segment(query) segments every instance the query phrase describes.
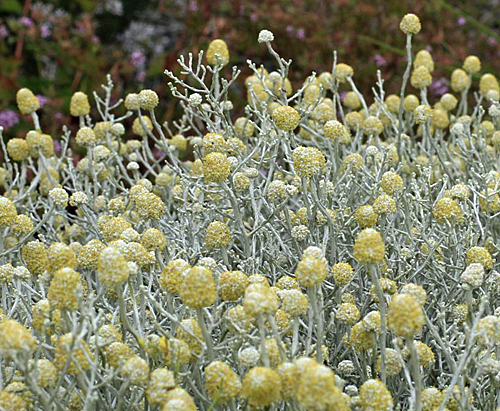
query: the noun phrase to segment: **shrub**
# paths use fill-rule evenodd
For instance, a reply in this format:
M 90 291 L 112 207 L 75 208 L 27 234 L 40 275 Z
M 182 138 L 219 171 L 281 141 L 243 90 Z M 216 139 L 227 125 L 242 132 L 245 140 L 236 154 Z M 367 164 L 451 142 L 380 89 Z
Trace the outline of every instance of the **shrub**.
M 178 58 L 183 77 L 166 70 L 170 90 L 184 111 L 176 121 L 160 124 L 157 117 L 159 97 L 148 89 L 125 96 L 126 114 L 118 114 L 123 100 L 111 103 L 114 85 L 109 75 L 103 94 L 95 94 L 96 117 L 89 114 L 85 95 L 77 91 L 71 113 L 79 119 L 78 143 L 85 154 L 75 165 L 69 144 L 73 131 L 63 127 L 60 149 L 54 151 L 54 139 L 42 131 L 35 97 L 27 89 L 19 93 L 18 108 L 31 117 L 33 130 L 0 146 L 6 159 L 0 170 L 3 195 L 0 199 L 0 286 L 1 406 L 42 410 L 114 408 L 124 410 L 146 409 L 179 410 L 268 407 L 280 409 L 339 410 L 445 409 L 487 408 L 495 405 L 499 364 L 495 356 L 500 338 L 500 275 L 496 272 L 500 231 L 497 202 L 500 182 L 498 132 L 500 113 L 500 89 L 494 75 L 486 73 L 475 91 L 479 59 L 470 56 L 464 63 L 465 86 L 459 94 L 433 102 L 428 94 L 431 54 L 413 60 L 412 37 L 418 33 L 418 16 L 406 15 L 401 25 L 407 40 L 407 62 L 399 95 L 387 95 L 379 74 L 372 103 L 356 86 L 356 70 L 334 57 L 332 71 L 307 77 L 295 91 L 287 80 L 293 67 L 272 48 L 273 34 L 267 31 L 258 35 L 279 68 L 271 72 L 248 61 L 253 74 L 244 80 L 249 93 L 244 117 L 234 115 L 230 91 L 241 71 L 229 67 L 231 45 L 218 41 L 209 46 L 208 65 L 202 53 Z M 352 97 L 342 102 L 338 87 L 349 87 Z M 125 137 L 129 118 L 134 120 L 134 139 Z M 193 151 L 193 159 L 185 160 L 181 140 Z M 407 92 L 410 84 L 416 85 L 418 96 Z

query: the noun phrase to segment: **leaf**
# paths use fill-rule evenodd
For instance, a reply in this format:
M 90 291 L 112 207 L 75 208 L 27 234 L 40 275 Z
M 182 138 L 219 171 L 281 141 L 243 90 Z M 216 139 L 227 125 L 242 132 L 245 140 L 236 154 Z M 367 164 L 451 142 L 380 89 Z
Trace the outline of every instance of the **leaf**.
M 387 50 L 399 55 L 404 56 L 406 56 L 406 53 L 404 49 L 402 49 L 395 47 L 383 42 L 368 36 L 363 35 L 359 35 L 356 37 L 362 41 L 369 42 L 378 46 L 383 50 Z
M 163 72 L 165 67 L 164 67 L 166 53 L 162 53 L 151 62 L 147 71 L 147 75 L 150 77 L 164 73 Z
M 22 10 L 22 6 L 18 0 L 1 0 L 0 3 L 0 11 L 4 12 L 15 13 L 21 14 Z
M 79 3 L 82 9 L 86 12 L 93 12 L 94 10 L 97 6 L 97 2 L 94 0 L 80 0 Z

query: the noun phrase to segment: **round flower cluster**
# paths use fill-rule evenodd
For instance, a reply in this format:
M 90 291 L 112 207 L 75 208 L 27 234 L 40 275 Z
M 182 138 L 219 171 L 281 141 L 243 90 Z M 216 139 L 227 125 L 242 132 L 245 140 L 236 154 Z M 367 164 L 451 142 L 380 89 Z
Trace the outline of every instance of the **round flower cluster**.
M 309 302 L 307 296 L 300 291 L 296 289 L 290 290 L 283 290 L 278 292 L 281 302 L 281 309 L 287 314 L 292 317 L 306 314 L 309 306 Z
M 391 411 L 393 408 L 393 400 L 391 395 L 384 383 L 379 380 L 371 379 L 365 382 L 361 387 L 359 394 L 360 399 L 360 403 L 363 409 L 368 410 L 387 411 Z
M 124 255 L 120 252 L 118 248 L 112 247 L 106 247 L 100 253 L 98 261 L 97 270 L 99 281 L 103 283 L 106 287 L 111 288 L 122 284 L 127 281 L 130 275 L 130 268 L 126 260 Z
M 181 259 L 174 259 L 167 264 L 162 271 L 160 277 L 159 282 L 163 289 L 171 293 L 177 293 L 179 285 L 181 284 L 183 273 L 188 270 L 190 266 L 185 260 Z
M 465 218 L 463 214 L 462 210 L 455 200 L 447 197 L 443 197 L 436 202 L 433 209 L 433 215 L 437 222 L 442 224 L 449 223 L 452 225 L 458 224 L 462 224 Z
M 421 29 L 421 25 L 419 17 L 414 14 L 409 13 L 411 14 L 406 14 L 403 18 L 400 23 L 400 28 L 403 33 L 408 34 L 417 34 L 419 33 Z
M 246 288 L 243 301 L 243 306 L 247 314 L 252 317 L 257 317 L 264 314 L 275 314 L 279 305 L 279 300 L 268 285 L 264 285 L 259 283 L 252 283 Z
M 264 43 L 271 42 L 274 40 L 274 36 L 272 32 L 268 30 L 262 30 L 259 32 L 258 41 L 260 43 Z
M 242 297 L 249 283 L 248 277 L 241 271 L 224 271 L 219 276 L 219 287 L 218 292 L 222 300 L 227 301 L 236 301 Z
M 343 144 L 350 142 L 351 138 L 350 133 L 346 126 L 340 122 L 336 120 L 331 120 L 326 122 L 323 129 L 324 135 L 333 141 L 338 141 Z
M 325 166 L 326 160 L 324 156 L 321 151 L 315 148 L 311 147 L 298 147 L 293 151 L 292 155 L 293 165 L 296 173 L 301 177 L 312 177 L 319 174 L 324 166 Z
M 483 266 L 483 268 L 488 270 L 493 268 L 493 259 L 491 255 L 487 249 L 483 247 L 472 247 L 466 251 L 466 263 L 469 265 L 477 263 Z
M 324 257 L 322 251 L 316 247 L 309 247 L 304 252 L 301 259 L 297 265 L 295 273 L 298 283 L 304 287 L 312 287 L 321 284 L 328 274 L 328 266 L 327 261 Z
M 231 172 L 231 167 L 228 159 L 226 155 L 218 152 L 214 152 L 205 156 L 203 160 L 203 174 L 205 182 L 210 183 L 221 183 L 225 181 L 229 176 Z
M 394 331 L 396 335 L 406 338 L 411 338 L 420 331 L 425 321 L 421 305 L 409 294 L 398 294 L 390 301 L 388 312 L 388 321 L 390 328 Z
M 30 114 L 36 112 L 40 108 L 40 104 L 39 100 L 33 93 L 29 88 L 23 88 L 18 91 L 16 95 L 16 99 L 19 110 L 22 114 Z
M 484 269 L 482 265 L 478 263 L 470 263 L 462 274 L 460 278 L 462 285 L 463 289 L 474 289 L 479 287 L 482 285 L 484 278 Z
M 331 270 L 332 275 L 336 285 L 340 287 L 346 286 L 354 277 L 354 270 L 350 264 L 341 262 L 334 265 Z
M 207 391 L 211 398 L 215 399 L 217 398 L 220 403 L 226 403 L 239 395 L 242 385 L 240 379 L 232 369 L 226 363 L 219 361 L 214 361 L 205 368 L 205 384 Z
M 275 123 L 278 128 L 284 131 L 291 131 L 295 129 L 298 125 L 301 119 L 300 114 L 293 107 L 287 106 L 280 106 L 273 110 L 273 119 Z
M 155 91 L 146 89 L 141 91 L 138 95 L 138 99 L 140 108 L 146 110 L 151 110 L 155 108 L 159 103 L 159 99 L 158 96 Z
M 402 192 L 404 182 L 400 175 L 394 172 L 388 171 L 382 175 L 380 185 L 382 189 L 385 193 L 389 195 L 393 195 L 398 194 Z
M 212 65 L 219 65 L 226 66 L 229 62 L 229 52 L 228 47 L 224 40 L 220 39 L 217 39 L 212 41 L 209 45 L 206 55 L 207 61 Z
M 211 249 L 215 249 L 226 248 L 229 244 L 231 240 L 231 234 L 229 229 L 225 223 L 220 221 L 216 221 L 211 223 L 210 223 L 207 229 L 205 237 L 205 244 L 207 248 Z
M 354 75 L 354 71 L 352 67 L 344 63 L 340 63 L 335 66 L 334 73 L 334 75 L 335 79 L 339 81 L 340 83 L 344 83 L 350 78 Z
M 367 228 L 359 233 L 354 244 L 353 253 L 354 258 L 360 263 L 365 265 L 370 264 L 378 264 L 384 259 L 385 253 L 385 246 L 382 238 L 379 232 L 371 228 Z
M 71 98 L 70 103 L 70 111 L 71 115 L 76 117 L 89 115 L 90 111 L 90 105 L 88 101 L 88 97 L 85 93 L 78 91 L 80 92 L 75 92 Z
M 61 268 L 60 270 L 56 271 L 51 281 L 47 296 L 52 307 L 62 310 L 75 310 L 78 306 L 77 294 L 82 292 L 82 287 L 79 273 L 71 268 Z
M 253 368 L 245 375 L 242 386 L 242 395 L 252 407 L 267 407 L 280 398 L 281 384 L 280 378 L 276 371 L 266 367 L 257 366 Z
M 36 349 L 37 345 L 36 340 L 27 328 L 13 320 L 5 320 L 0 322 L 0 355 L 6 358 L 13 358 L 17 355 L 29 355 Z
M 212 272 L 209 269 L 202 266 L 194 266 L 185 272 L 179 285 L 178 290 L 179 295 L 183 303 L 187 306 L 193 308 L 200 308 L 212 305 L 215 301 L 217 296 L 216 287 Z
M 354 218 L 361 228 L 367 228 L 374 227 L 377 223 L 379 217 L 377 212 L 375 212 L 374 208 L 369 205 L 365 205 L 367 206 L 362 206 L 357 209 L 354 215 Z
M 125 362 L 121 372 L 126 378 L 128 378 L 131 384 L 143 387 L 147 386 L 149 379 L 149 367 L 146 361 L 138 356 L 135 356 L 130 358 Z

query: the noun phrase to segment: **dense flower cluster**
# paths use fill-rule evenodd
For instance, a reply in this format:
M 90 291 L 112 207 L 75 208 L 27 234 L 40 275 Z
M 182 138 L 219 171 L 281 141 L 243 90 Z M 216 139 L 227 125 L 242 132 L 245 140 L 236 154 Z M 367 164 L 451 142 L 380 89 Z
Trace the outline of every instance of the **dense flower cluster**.
M 426 49 L 413 56 L 410 39 L 422 29 L 417 15 L 405 15 L 400 26 L 407 38 L 408 63 L 401 95 L 386 95 L 380 78 L 371 101 L 357 91 L 354 68 L 336 61 L 331 71 L 309 76 L 295 89 L 288 77 L 292 65 L 273 50 L 273 32 L 262 30 L 258 39 L 277 61 L 276 72 L 249 63 L 252 73 L 246 80 L 248 103 L 244 116 L 233 119 L 229 88 L 240 71 L 228 72 L 230 46 L 220 39 L 211 42 L 206 54 L 177 60 L 186 79 L 169 72 L 171 95 L 180 100 L 183 113 L 176 122 L 159 125 L 155 112 L 160 104 L 157 93 L 145 88 L 111 106 L 111 78 L 93 104 L 83 92 L 74 93 L 69 109 L 80 125 L 76 130 L 64 129 L 57 155 L 52 137 L 41 130 L 37 113 L 39 101 L 28 88 L 18 91 L 19 112 L 32 117 L 33 129 L 23 138 L 10 138 L 1 146 L 5 160 L 0 169 L 0 227 L 3 231 L 0 250 L 0 408 L 21 410 L 144 409 L 171 411 L 269 409 L 277 410 L 356 411 L 495 409 L 499 382 L 500 306 L 499 242 L 500 180 L 500 86 L 493 74 L 482 74 L 474 104 L 469 97 L 481 72 L 481 61 L 473 55 L 451 74 L 452 93 L 430 103 L 427 94 L 435 64 Z M 72 135 L 86 154 L 75 165 L 68 147 Z M 136 137 L 126 140 L 125 127 L 131 127 Z

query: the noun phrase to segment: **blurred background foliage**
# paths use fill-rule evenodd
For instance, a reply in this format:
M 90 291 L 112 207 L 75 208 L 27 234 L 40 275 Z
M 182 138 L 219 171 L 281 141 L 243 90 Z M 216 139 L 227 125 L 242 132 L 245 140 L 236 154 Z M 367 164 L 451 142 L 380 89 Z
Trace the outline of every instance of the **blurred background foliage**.
M 8 138 L 24 134 L 31 126 L 31 120 L 23 121 L 15 106 L 15 94 L 20 87 L 29 87 L 42 101 L 41 117 L 44 130 L 57 138 L 63 124 L 77 128 L 76 121 L 69 116 L 69 101 L 72 94 L 79 90 L 89 93 L 100 88 L 107 73 L 111 73 L 116 86 L 116 99 L 129 92 L 137 92 L 144 88 L 152 88 L 160 95 L 162 106 L 158 112 L 161 120 L 170 120 L 176 116 L 175 102 L 171 100 L 164 69 L 178 71 L 177 55 L 204 50 L 212 39 L 221 38 L 227 42 L 231 55 L 231 64 L 244 69 L 234 93 L 235 111 L 241 112 L 247 100 L 243 80 L 250 72 L 246 64 L 248 58 L 271 70 L 275 68 L 265 47 L 257 43 L 258 32 L 265 27 L 275 33 L 275 49 L 285 58 L 293 60 L 290 78 L 295 87 L 299 87 L 311 71 L 331 70 L 334 50 L 338 52 L 338 61 L 350 64 L 355 70 L 354 79 L 364 95 L 370 95 L 376 80 L 376 71 L 380 69 L 388 92 L 397 92 L 405 63 L 405 36 L 398 30 L 401 16 L 409 12 L 419 15 L 422 23 L 422 31 L 414 40 L 415 52 L 425 47 L 431 52 L 437 65 L 431 92 L 437 97 L 448 91 L 449 75 L 470 54 L 478 55 L 483 64 L 483 72 L 495 72 L 500 65 L 500 37 L 497 33 L 500 14 L 500 0 L 428 0 L 186 0 L 0 0 L 0 124 L 7 129 Z

